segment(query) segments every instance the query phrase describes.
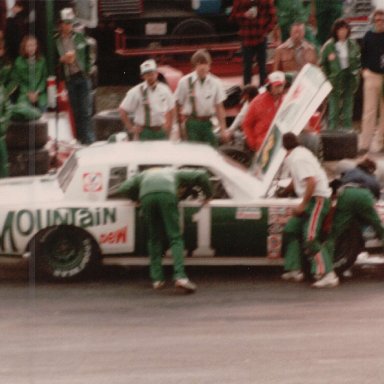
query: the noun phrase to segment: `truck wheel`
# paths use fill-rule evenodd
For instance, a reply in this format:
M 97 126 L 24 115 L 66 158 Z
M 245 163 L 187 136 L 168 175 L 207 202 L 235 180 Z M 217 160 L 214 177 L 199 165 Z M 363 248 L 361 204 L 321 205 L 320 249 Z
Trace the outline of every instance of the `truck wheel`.
M 342 276 L 343 272 L 352 267 L 356 260 L 358 255 L 363 251 L 364 247 L 364 241 L 362 235 L 361 230 L 358 223 L 353 223 L 337 240 L 335 245 L 334 260 L 334 269 L 336 273 L 340 276 Z
M 119 113 L 117 109 L 108 110 L 102 111 L 97 114 L 92 118 L 94 131 L 96 140 L 107 140 L 112 134 L 124 131 L 124 127 L 119 115 Z
M 18 176 L 41 175 L 48 173 L 50 163 L 49 152 L 45 149 L 40 149 L 35 151 L 21 150 L 12 150 L 8 151 L 9 172 L 10 176 Z
M 223 145 L 218 148 L 220 152 L 246 167 L 249 167 L 251 163 L 252 157 L 252 156 L 251 152 L 235 147 L 227 145 Z
M 31 244 L 31 250 L 32 260 L 35 264 L 36 277 L 41 278 L 47 278 L 61 281 L 78 279 L 84 277 L 94 271 L 99 264 L 100 258 L 100 251 L 96 242 L 92 236 L 84 230 L 77 227 L 66 225 L 62 225 L 50 228 L 39 233 Z
M 357 148 L 358 138 L 356 132 L 342 132 L 340 131 L 332 132 L 325 131 L 321 133 L 323 152 L 323 157 L 325 161 L 340 160 L 346 158 L 355 158 L 357 155 Z
M 182 21 L 173 28 L 172 35 L 176 37 L 173 40 L 173 44 L 180 45 L 188 45 L 201 42 L 204 36 L 204 43 L 210 43 L 218 41 L 218 37 L 214 27 L 207 21 L 195 18 L 191 18 Z M 192 38 L 182 39 L 187 36 L 189 37 L 196 36 L 193 40 Z
M 6 142 L 8 149 L 37 149 L 43 147 L 47 143 L 48 139 L 48 124 L 46 120 L 40 119 L 41 120 L 23 122 L 21 121 L 11 121 L 8 127 L 6 135 Z

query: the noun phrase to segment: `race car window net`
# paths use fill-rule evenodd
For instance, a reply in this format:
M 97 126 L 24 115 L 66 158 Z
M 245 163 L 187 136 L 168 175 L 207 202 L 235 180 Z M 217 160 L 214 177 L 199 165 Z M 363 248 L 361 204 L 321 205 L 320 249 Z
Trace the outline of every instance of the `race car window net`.
M 108 198 L 117 198 L 114 194 L 117 189 L 127 178 L 127 166 L 121 166 L 119 167 L 115 167 L 111 168 L 109 176 L 108 187 Z
M 69 157 L 69 158 L 64 164 L 61 168 L 59 173 L 58 174 L 58 182 L 61 189 L 65 192 L 74 175 L 78 165 L 76 156 L 74 154 Z

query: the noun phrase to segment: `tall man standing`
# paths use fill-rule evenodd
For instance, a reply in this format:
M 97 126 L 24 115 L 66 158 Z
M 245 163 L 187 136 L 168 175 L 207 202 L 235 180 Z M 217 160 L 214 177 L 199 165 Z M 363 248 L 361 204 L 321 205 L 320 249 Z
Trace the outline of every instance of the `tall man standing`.
M 128 132 L 132 134 L 134 139 L 147 140 L 162 140 L 167 139 L 171 132 L 174 114 L 174 108 L 175 104 L 173 95 L 169 87 L 165 84 L 158 81 L 158 74 L 156 62 L 151 59 L 144 62 L 140 65 L 140 72 L 144 81 L 129 90 L 119 107 L 119 111 L 120 117 Z
M 84 34 L 73 31 L 73 24 L 75 17 L 72 8 L 63 8 L 60 13 L 59 33 L 55 38 L 56 45 L 59 57 L 59 61 L 62 66 L 63 71 L 70 102 L 74 117 L 78 139 L 83 144 L 90 144 L 95 141 L 95 136 L 91 125 L 92 107 L 91 81 L 89 77 L 91 66 L 91 59 L 89 46 Z
M 120 186 L 117 192 L 125 195 L 135 201 L 140 201 L 142 211 L 148 234 L 148 250 L 150 258 L 150 274 L 154 289 L 161 289 L 165 284 L 162 266 L 162 257 L 166 249 L 165 244 L 169 243 L 174 263 L 174 279 L 176 287 L 182 289 L 187 293 L 193 293 L 196 289 L 196 285 L 189 280 L 184 269 L 184 244 L 181 233 L 180 227 L 177 194 L 179 189 L 183 187 L 188 188 L 196 185 L 201 187 L 206 199 L 204 203 L 208 202 L 212 195 L 212 188 L 206 171 L 200 170 L 176 170 L 167 167 L 149 169 L 131 178 Z
M 339 280 L 333 269 L 332 260 L 326 247 L 322 246 L 319 240 L 320 233 L 323 221 L 330 208 L 330 199 L 331 192 L 325 172 L 316 158 L 308 149 L 300 146 L 296 136 L 291 132 L 283 135 L 283 147 L 288 151 L 285 163 L 292 178 L 291 184 L 287 187 L 287 191 L 293 191 L 302 199 L 299 205 L 294 208 L 293 215 L 287 223 L 284 229 L 285 247 L 285 262 L 284 266 L 286 271 L 281 277 L 285 280 L 299 281 L 303 280 L 302 265 L 302 256 L 308 257 L 311 263 L 311 273 L 318 279 L 312 286 L 316 288 L 333 287 L 338 286 Z
M 266 69 L 267 49 L 267 36 L 275 27 L 277 22 L 276 11 L 274 0 L 234 0 L 231 14 L 231 18 L 239 24 L 239 34 L 242 41 L 243 65 L 243 77 L 244 85 L 250 84 L 252 80 L 252 72 L 253 60 L 255 55 L 259 69 L 259 84 L 263 85 L 267 75 Z

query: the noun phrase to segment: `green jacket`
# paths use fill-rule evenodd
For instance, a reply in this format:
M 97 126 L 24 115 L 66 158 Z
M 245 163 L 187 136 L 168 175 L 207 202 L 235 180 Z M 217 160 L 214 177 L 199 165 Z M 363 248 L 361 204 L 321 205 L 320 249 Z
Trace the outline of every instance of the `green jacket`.
M 0 85 L 0 140 L 4 139 L 8 126 L 11 114 L 11 109 L 9 101 L 8 96 L 4 87 L 1 83 Z
M 198 185 L 202 190 L 206 198 L 212 197 L 212 187 L 207 172 L 203 170 L 187 169 L 177 170 L 167 167 L 165 168 L 152 168 L 142 172 L 139 174 L 134 176 L 120 186 L 117 192 L 125 195 L 132 200 L 136 201 L 151 193 L 156 193 L 161 192 L 170 193 L 176 196 L 178 193 L 180 187 L 191 188 Z
M 342 71 L 338 57 L 336 49 L 335 40 L 332 38 L 325 42 L 321 50 L 320 57 L 320 65 L 323 71 L 329 80 L 333 85 L 337 79 L 338 74 Z M 348 50 L 349 70 L 354 76 L 355 85 L 355 89 L 357 89 L 359 83 L 361 66 L 361 58 L 360 49 L 358 45 L 354 40 L 348 39 Z M 336 59 L 330 59 L 333 55 Z
M 90 48 L 88 43 L 84 34 L 77 32 L 73 32 L 72 37 L 74 44 L 76 52 L 76 58 L 78 65 L 79 63 L 80 68 L 85 74 L 89 75 L 91 70 L 91 61 Z M 58 55 L 61 56 L 65 53 L 65 51 L 59 35 L 58 33 L 55 37 L 56 46 Z M 65 78 L 68 79 L 69 75 L 69 71 L 67 65 L 62 65 L 64 72 Z
M 27 95 L 28 92 L 39 92 L 38 103 L 39 108 L 44 109 L 47 105 L 47 99 L 46 82 L 48 75 L 47 67 L 45 58 L 41 57 L 31 64 L 25 57 L 20 56 L 16 58 L 12 74 L 13 80 L 19 87 L 19 95 L 18 102 L 29 102 Z
M 12 65 L 10 61 L 3 57 L 0 57 L 0 84 L 4 86 L 6 90 L 6 92 L 9 96 L 15 90 L 17 86 L 14 82 L 12 78 Z

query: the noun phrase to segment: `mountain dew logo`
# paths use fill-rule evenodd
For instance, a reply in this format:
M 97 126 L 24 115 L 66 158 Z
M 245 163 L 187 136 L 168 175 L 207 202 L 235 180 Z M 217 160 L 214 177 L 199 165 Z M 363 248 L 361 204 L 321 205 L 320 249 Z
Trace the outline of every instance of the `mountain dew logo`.
M 17 244 L 15 239 L 19 236 L 31 236 L 40 230 L 51 226 L 62 225 L 72 225 L 83 228 L 105 225 L 116 222 L 116 208 L 56 208 L 58 209 L 34 210 L 25 209 L 18 211 L 9 211 L 6 216 L 0 231 L 0 251 L 8 250 L 12 252 L 18 252 Z

